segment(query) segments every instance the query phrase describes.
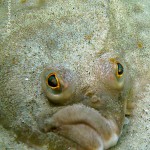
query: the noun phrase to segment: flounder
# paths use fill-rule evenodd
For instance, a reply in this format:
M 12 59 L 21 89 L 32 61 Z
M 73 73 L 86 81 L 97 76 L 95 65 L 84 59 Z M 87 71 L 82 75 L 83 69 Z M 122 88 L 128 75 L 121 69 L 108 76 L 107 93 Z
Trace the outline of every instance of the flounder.
M 0 121 L 4 128 L 12 130 L 17 136 L 19 141 L 31 146 L 35 149 L 42 149 L 41 146 L 48 145 L 45 149 L 54 150 L 79 149 L 88 150 L 100 150 L 107 149 L 115 145 L 120 137 L 124 122 L 127 105 L 127 100 L 131 99 L 131 90 L 132 85 L 129 68 L 122 55 L 121 45 L 123 44 L 119 34 L 123 31 L 116 20 L 112 20 L 116 17 L 112 12 L 114 5 L 108 1 L 103 0 L 87 1 L 70 1 L 66 3 L 66 1 L 59 0 L 56 1 L 37 3 L 43 5 L 39 6 L 32 6 L 34 3 L 22 1 L 24 3 L 12 3 L 12 8 L 11 27 L 8 34 L 4 31 L 8 28 L 3 28 L 1 33 L 2 37 L 0 48 L 1 48 L 1 79 L 0 95 L 1 99 L 0 104 Z M 7 24 L 4 20 L 2 25 Z

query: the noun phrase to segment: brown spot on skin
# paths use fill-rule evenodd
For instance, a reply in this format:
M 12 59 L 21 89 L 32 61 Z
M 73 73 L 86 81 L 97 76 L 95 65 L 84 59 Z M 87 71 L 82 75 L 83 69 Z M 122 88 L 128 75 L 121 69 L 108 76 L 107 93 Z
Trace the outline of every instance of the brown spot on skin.
M 112 58 L 108 59 L 111 61 L 109 62 L 115 63 L 119 62 L 117 60 L 118 57 L 114 57 L 116 58 Z
M 12 64 L 16 65 L 18 62 L 18 60 L 14 57 L 12 60 Z
M 93 36 L 93 34 L 88 34 L 90 35 L 85 35 L 84 38 L 86 41 L 90 41 Z
M 142 42 L 138 42 L 137 44 L 138 48 L 143 48 L 143 43 Z
M 28 1 L 26 0 L 20 0 L 20 3 L 26 3 Z

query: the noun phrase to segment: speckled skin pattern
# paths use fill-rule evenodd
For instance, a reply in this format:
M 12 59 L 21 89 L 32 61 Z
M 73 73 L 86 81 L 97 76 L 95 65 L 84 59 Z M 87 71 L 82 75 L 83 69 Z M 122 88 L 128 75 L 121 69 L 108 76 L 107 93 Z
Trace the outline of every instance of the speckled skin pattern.
M 90 150 L 105 149 L 115 145 L 118 139 L 113 136 L 114 132 L 119 137 L 121 133 L 124 122 L 126 107 L 126 100 L 132 100 L 133 96 L 131 91 L 133 78 L 134 68 L 125 56 L 135 48 L 135 42 L 139 49 L 143 47 L 142 43 L 137 40 L 136 28 L 130 28 L 126 21 L 127 12 L 123 8 L 124 6 L 121 1 L 108 1 L 102 0 L 84 1 L 71 1 L 67 3 L 62 0 L 52 1 L 41 1 L 13 1 L 11 4 L 11 25 L 7 28 L 8 21 L 7 10 L 8 3 L 4 1 L 0 1 L 3 6 L 2 11 L 1 37 L 0 50 L 0 73 L 1 77 L 0 84 L 0 123 L 2 127 L 14 134 L 14 142 L 18 141 L 22 144 L 21 149 L 61 150 L 72 149 Z M 47 93 L 43 87 L 44 81 L 43 77 L 46 72 L 45 67 L 48 71 L 53 69 L 67 84 L 71 93 L 65 100 L 60 103 L 56 103 L 46 96 Z M 115 62 L 120 62 L 124 68 L 124 74 L 120 79 L 116 80 L 116 71 Z M 1 143 L 2 147 L 6 148 L 9 144 Z M 110 137 L 116 140 L 109 144 Z M 137 4 L 135 11 L 141 11 Z M 12 146 L 16 149 L 20 149 L 19 147 Z M 71 129 L 69 124 L 73 125 Z M 106 121 L 110 121 L 107 125 Z M 100 125 L 101 129 L 98 128 Z

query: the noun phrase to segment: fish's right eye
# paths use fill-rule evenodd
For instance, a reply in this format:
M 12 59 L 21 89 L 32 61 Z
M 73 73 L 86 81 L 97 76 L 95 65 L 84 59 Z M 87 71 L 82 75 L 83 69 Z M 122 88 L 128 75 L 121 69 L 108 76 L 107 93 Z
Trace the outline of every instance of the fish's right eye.
M 50 73 L 47 78 L 46 80 L 47 84 L 51 89 L 56 90 L 60 89 L 60 83 L 58 78 L 56 74 L 57 73 Z
M 74 86 L 72 78 L 74 76 L 71 71 L 63 67 L 62 68 L 60 67 L 58 68 L 46 67 L 43 71 L 41 75 L 41 84 L 43 91 L 49 100 L 50 102 L 61 105 L 68 101 L 69 101 L 73 94 L 74 90 Z

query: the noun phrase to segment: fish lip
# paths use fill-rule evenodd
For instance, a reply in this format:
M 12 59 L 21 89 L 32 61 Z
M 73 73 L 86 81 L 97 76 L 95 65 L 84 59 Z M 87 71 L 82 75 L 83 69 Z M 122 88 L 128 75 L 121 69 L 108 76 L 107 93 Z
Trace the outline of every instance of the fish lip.
M 61 124 L 57 125 L 59 124 L 54 124 L 53 121 L 52 122 L 49 118 L 47 122 L 47 119 L 45 119 L 44 123 L 45 124 L 40 127 L 40 131 L 45 133 L 52 132 L 57 134 L 61 129 L 62 131 L 62 126 L 67 126 L 65 125 L 69 126 L 78 125 L 83 125 L 87 126 L 92 129 L 99 135 L 100 135 L 97 130 L 97 129 L 92 126 L 89 122 L 82 120 L 70 123 L 64 123 L 60 125 Z M 48 117 L 54 117 L 52 116 L 56 113 L 52 114 L 50 114 L 52 115 Z M 52 126 L 49 126 L 50 125 Z
M 103 148 L 103 140 L 102 140 L 100 135 L 96 129 L 88 123 L 84 121 L 80 121 L 78 122 L 77 120 L 77 122 L 66 124 L 56 126 L 58 125 L 54 125 L 54 127 L 52 124 L 54 123 L 50 124 L 52 125 L 50 128 L 43 128 L 43 132 L 46 133 L 50 132 L 60 136 L 64 138 L 64 139 L 68 139 L 69 141 L 73 141 L 72 142 L 77 144 L 77 147 L 79 147 L 85 150 L 91 150 L 91 148 L 90 148 L 85 144 L 81 142 L 76 141 L 77 138 L 81 139 L 80 138 L 80 136 L 76 137 L 70 138 L 70 136 L 62 134 L 61 132 L 63 132 L 63 131 L 66 126 L 72 128 L 78 126 L 76 127 L 81 126 L 83 126 L 85 129 L 86 127 L 86 134 L 89 130 L 87 130 L 88 127 L 92 132 L 92 133 L 90 131 L 90 134 L 92 134 L 96 136 L 92 138 L 95 139 L 93 143 L 92 148 L 93 149 L 97 150 L 99 146 L 97 145 L 101 144 Z M 87 139 L 87 143 L 92 143 L 88 141 L 90 140 L 89 139 Z M 47 124 L 45 121 L 45 125 Z M 48 125 L 50 123 L 49 121 Z M 93 146 L 96 145 L 95 147 Z M 82 128 L 81 129 L 82 131 Z
M 51 126 L 51 128 L 43 128 L 43 132 L 48 133 L 46 132 L 51 132 L 58 133 L 61 129 L 62 131 L 62 127 L 67 125 L 68 126 L 79 125 L 83 125 L 87 126 L 92 129 L 99 135 L 100 135 L 96 129 L 92 126 L 91 127 L 90 123 L 84 121 L 80 121 L 78 122 L 70 123 L 57 126 Z
M 45 118 L 44 123 L 45 128 L 40 128 L 41 131 L 46 133 L 49 132 L 55 132 L 55 133 L 60 130 L 61 130 L 61 127 L 65 125 L 71 126 L 72 125 L 77 125 L 81 124 L 85 125 L 89 127 L 99 134 L 98 130 L 92 125 L 91 125 L 89 120 L 84 121 L 86 120 L 84 120 L 85 118 L 80 119 L 75 121 L 69 122 L 71 123 L 65 123 L 59 124 L 55 123 L 57 124 L 53 123 L 55 122 L 53 119 Z M 63 108 L 58 111 L 50 115 L 48 115 L 48 117 L 53 118 L 53 116 L 59 112 L 60 110 L 62 111 L 66 108 Z M 92 109 L 91 108 L 84 105 L 81 105 L 87 108 L 88 108 Z M 98 113 L 100 113 L 95 109 L 93 110 Z M 45 127 L 50 126 L 47 128 Z M 70 107 L 69 105 L 68 107 Z
M 86 128 L 86 131 L 85 136 L 82 136 L 83 137 L 86 137 L 87 134 L 86 133 L 89 131 L 93 131 L 92 132 L 92 133 L 90 132 L 90 134 L 93 134 L 96 136 L 92 138 L 95 139 L 93 143 L 92 148 L 89 147 L 91 146 L 88 146 L 84 142 L 81 142 L 82 140 L 80 142 L 76 139 L 78 138 L 79 139 L 82 137 L 81 136 L 80 136 L 74 137 L 73 135 L 73 138 L 67 135 L 61 134 L 60 135 L 59 130 L 63 130 L 63 126 L 61 127 L 57 127 L 59 128 L 53 131 L 51 131 L 55 134 L 59 135 L 64 138 L 70 140 L 68 141 L 73 141 L 71 142 L 76 143 L 77 147 L 79 147 L 84 150 L 94 150 L 92 149 L 98 150 L 98 147 L 100 147 L 99 144 L 101 144 L 103 148 L 103 142 L 100 136 L 96 130 L 95 132 L 95 129 L 88 124 L 86 123 L 77 123 L 75 124 L 63 125 L 69 127 L 73 128 L 75 127 L 73 126 L 78 127 L 82 130 L 83 129 L 79 127 L 83 127 Z M 86 139 L 86 141 L 87 143 L 92 143 L 88 140 L 90 139 Z M 87 129 L 88 128 L 88 130 Z
M 109 120 L 111 119 L 107 119 L 100 114 L 96 109 L 88 107 L 82 104 L 75 104 L 70 106 L 70 105 L 63 108 L 56 112 L 49 118 L 45 118 L 44 123 L 43 121 L 44 132 L 50 132 L 60 128 L 63 125 L 74 125 L 83 124 L 88 126 L 94 130 L 100 135 L 101 135 L 98 128 L 105 129 L 106 129 L 106 126 L 111 130 L 109 127 L 111 126 Z M 113 122 L 115 125 L 116 123 L 115 121 L 115 123 Z M 78 115 L 79 114 L 81 115 Z
M 104 147 L 108 145 L 107 144 L 106 142 L 109 141 L 109 137 L 110 137 L 114 134 L 118 135 L 118 133 L 117 133 L 119 130 L 116 121 L 114 123 L 114 120 L 108 119 L 102 116 L 98 111 L 93 108 L 88 107 L 84 105 L 78 104 L 73 104 L 75 105 L 67 106 L 65 107 L 56 112 L 48 118 L 47 118 L 43 121 L 42 122 L 42 129 L 41 131 L 45 133 L 51 132 L 55 134 L 59 135 L 72 141 L 81 146 L 82 143 L 77 140 L 79 139 L 76 139 L 80 137 L 80 135 L 74 138 L 72 135 L 71 139 L 67 132 L 65 132 L 66 127 L 70 129 L 69 132 L 69 134 L 73 134 L 73 136 L 76 129 L 78 130 L 82 130 L 82 132 L 81 134 L 85 133 L 86 134 L 82 136 L 83 138 L 87 135 L 89 135 L 88 130 L 89 129 L 91 134 L 93 135 L 92 138 L 96 141 L 94 144 L 97 142 L 98 143 L 103 143 Z M 90 137 L 87 141 L 87 143 L 89 142 L 90 144 Z M 79 116 L 78 114 L 81 112 L 81 113 Z M 73 133 L 72 131 L 71 127 L 72 129 L 73 127 Z M 70 118 L 70 119 L 67 118 L 71 117 Z M 108 136 L 108 140 L 107 138 Z

